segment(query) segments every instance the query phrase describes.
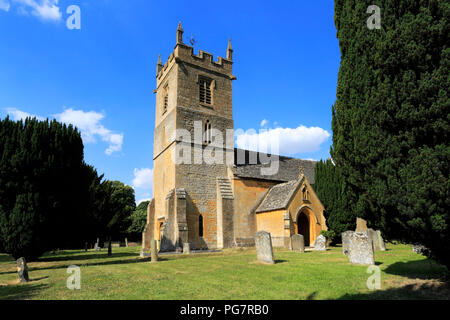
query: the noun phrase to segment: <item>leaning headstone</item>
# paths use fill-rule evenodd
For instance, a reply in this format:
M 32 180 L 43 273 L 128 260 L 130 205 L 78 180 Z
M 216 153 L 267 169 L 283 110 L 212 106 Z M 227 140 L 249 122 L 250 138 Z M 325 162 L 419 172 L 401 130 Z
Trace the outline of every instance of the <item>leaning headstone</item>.
M 191 252 L 191 248 L 190 243 L 186 242 L 183 245 L 183 253 L 186 254 L 190 254 Z
M 265 231 L 261 231 L 255 234 L 255 242 L 257 257 L 258 261 L 270 264 L 274 264 L 273 250 L 272 245 L 271 237 L 270 233 L 269 233 Z
M 363 219 L 358 217 L 356 221 L 356 228 L 355 232 L 366 232 L 368 228 L 367 229 L 367 224 L 366 220 Z
M 157 262 L 158 260 L 157 240 L 151 240 L 150 242 L 150 246 L 151 262 Z
M 17 268 L 18 272 L 19 282 L 28 282 L 29 280 L 28 273 L 28 269 L 26 261 L 24 257 L 20 257 L 22 258 L 17 259 Z
M 326 251 L 326 237 L 322 236 L 324 235 L 319 235 L 316 240 L 315 243 L 315 250 L 318 251 Z
M 374 252 L 372 242 L 366 232 L 352 232 L 349 237 L 349 253 L 348 255 L 350 263 L 366 265 L 375 265 L 374 256 Z
M 349 254 L 349 249 L 350 237 L 353 232 L 354 234 L 354 231 L 346 231 L 341 234 L 342 240 L 342 246 L 344 256 Z
M 291 250 L 294 251 L 301 252 L 305 252 L 304 238 L 303 235 L 299 234 L 295 234 L 291 236 Z

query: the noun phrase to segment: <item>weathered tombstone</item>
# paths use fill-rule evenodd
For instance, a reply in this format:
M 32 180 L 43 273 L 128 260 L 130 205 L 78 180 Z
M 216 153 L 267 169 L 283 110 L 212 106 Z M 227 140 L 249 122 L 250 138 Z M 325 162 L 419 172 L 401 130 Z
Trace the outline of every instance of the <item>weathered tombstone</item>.
M 257 257 L 258 261 L 270 264 L 274 264 L 273 250 L 272 245 L 271 237 L 270 233 L 269 233 L 265 231 L 261 231 L 255 234 L 255 242 Z
M 369 237 L 373 244 L 374 251 L 383 251 L 387 250 L 385 248 L 384 241 L 379 230 L 376 231 L 370 228 L 368 228 L 367 231 Z
M 96 251 L 100 251 L 101 249 L 99 245 L 99 240 L 100 242 L 99 238 L 97 238 L 97 242 L 95 244 L 94 248 Z
M 377 236 L 378 247 L 380 251 L 386 251 L 386 249 L 383 237 L 382 238 L 381 232 L 380 230 L 376 230 Z
M 356 224 L 356 228 L 355 232 L 359 232 L 359 233 L 368 231 L 367 230 L 367 224 L 366 220 L 365 220 L 361 218 L 357 217 Z
M 150 252 L 147 252 L 143 249 L 141 249 L 140 253 L 140 257 L 143 258 L 150 257 Z
M 349 237 L 349 253 L 348 255 L 350 263 L 366 265 L 375 265 L 374 256 L 374 252 L 372 242 L 368 236 L 367 232 L 352 232 Z
M 295 234 L 291 236 L 291 249 L 292 251 L 303 252 L 301 253 L 305 252 L 304 238 L 303 235 L 299 234 Z
M 349 247 L 350 237 L 353 232 L 354 234 L 354 231 L 346 231 L 341 234 L 342 240 L 342 246 L 344 256 L 349 254 Z
M 153 263 L 158 261 L 158 253 L 157 244 L 157 240 L 151 240 L 150 242 L 150 246 L 151 262 Z
M 24 257 L 20 257 L 22 258 L 17 259 L 17 268 L 18 272 L 19 282 L 28 282 L 29 280 L 28 273 L 28 269 L 26 261 Z
M 372 243 L 374 250 L 375 251 L 379 251 L 379 244 L 378 244 L 376 231 L 371 228 L 368 228 L 367 230 L 367 234 L 369 238 L 369 239 Z
M 416 253 L 426 255 L 428 253 L 428 249 L 424 246 L 420 244 L 413 244 L 412 247 L 412 251 Z
M 186 242 L 183 245 L 183 253 L 186 254 L 190 254 L 191 252 L 191 247 L 190 243 Z
M 316 238 L 315 245 L 315 250 L 318 251 L 326 251 L 326 237 L 322 236 L 324 235 L 320 235 Z

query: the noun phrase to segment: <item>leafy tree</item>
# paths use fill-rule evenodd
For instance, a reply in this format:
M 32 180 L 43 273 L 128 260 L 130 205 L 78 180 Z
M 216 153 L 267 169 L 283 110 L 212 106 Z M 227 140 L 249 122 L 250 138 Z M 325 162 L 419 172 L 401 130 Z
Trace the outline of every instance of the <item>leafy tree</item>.
M 381 229 L 388 239 L 421 243 L 430 249 L 430 256 L 450 267 L 449 207 L 450 203 L 449 189 L 450 137 L 449 113 L 450 67 L 449 29 L 450 5 L 449 1 L 427 0 L 335 0 L 335 22 L 341 53 L 341 63 L 339 71 L 336 102 L 334 107 L 332 124 L 333 136 L 332 158 L 341 170 L 350 192 L 355 199 L 354 205 L 350 207 L 354 214 L 367 219 L 370 226 Z M 381 29 L 369 30 L 366 25 L 368 6 L 375 4 L 381 8 Z
M 143 201 L 138 205 L 136 209 L 131 215 L 129 218 L 130 222 L 129 221 L 130 226 L 127 230 L 127 232 L 132 239 L 139 239 L 145 227 L 147 220 L 147 208 L 150 201 Z
M 329 230 L 334 231 L 332 234 L 332 241 L 336 242 L 340 241 L 342 232 L 355 229 L 355 224 L 356 218 L 350 207 L 351 207 L 351 199 L 340 168 L 335 166 L 329 158 L 327 161 L 319 161 L 315 167 L 315 178 L 314 189 L 317 195 L 325 207 L 325 217 Z
M 107 197 L 102 210 L 102 214 L 107 222 L 106 227 L 108 236 L 117 238 L 126 236 L 130 221 L 129 217 L 130 217 L 136 208 L 134 190 L 132 187 L 126 185 L 119 181 L 106 181 L 104 187 L 107 193 Z

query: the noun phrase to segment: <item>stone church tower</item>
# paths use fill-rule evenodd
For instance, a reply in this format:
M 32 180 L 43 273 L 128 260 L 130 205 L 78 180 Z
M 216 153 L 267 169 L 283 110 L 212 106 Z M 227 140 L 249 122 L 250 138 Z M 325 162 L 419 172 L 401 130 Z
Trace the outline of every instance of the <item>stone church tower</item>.
M 147 224 L 143 234 L 143 252 L 149 249 L 151 239 L 159 240 L 160 251 L 181 250 L 184 243 L 189 242 L 193 248 L 224 248 L 242 244 L 251 245 L 254 233 L 258 231 L 258 216 L 257 210 L 272 187 L 281 183 L 294 180 L 299 181 L 299 173 L 304 171 L 313 172 L 314 162 L 283 157 L 280 158 L 280 171 L 273 177 L 262 176 L 259 172 L 261 162 L 235 164 L 235 158 L 237 151 L 234 147 L 233 127 L 232 82 L 237 78 L 232 74 L 233 58 L 233 50 L 229 41 L 225 59 L 219 56 L 216 62 L 212 54 L 199 50 L 196 56 L 192 47 L 183 43 L 183 30 L 180 22 L 176 32 L 176 44 L 174 50 L 163 66 L 159 56 L 156 73 L 156 101 L 153 160 L 154 164 L 154 173 L 153 184 L 154 196 L 148 207 Z M 320 216 L 323 210 L 319 200 L 316 211 L 320 211 L 317 217 L 325 228 L 324 218 Z M 283 230 L 279 243 L 286 244 L 285 234 Z M 313 233 L 321 229 L 311 224 L 310 228 Z M 204 158 L 204 155 L 212 155 L 213 161 Z M 300 189 L 300 183 L 291 183 L 295 188 Z M 278 222 L 286 225 L 285 217 Z M 225 143 L 231 135 L 231 145 Z M 266 210 L 260 216 L 268 216 Z M 253 153 L 256 159 L 260 153 Z M 262 208 L 272 207 L 266 204 Z
M 215 247 L 218 241 L 217 218 L 217 177 L 227 177 L 226 155 L 233 157 L 233 147 L 229 150 L 224 149 L 222 164 L 206 164 L 195 160 L 196 154 L 203 154 L 204 150 L 211 142 L 211 130 L 216 129 L 223 133 L 233 128 L 232 101 L 232 82 L 235 78 L 232 74 L 232 50 L 230 42 L 227 51 L 227 58 L 220 57 L 214 62 L 212 54 L 199 50 L 199 55 L 194 55 L 192 47 L 183 43 L 183 30 L 180 22 L 177 30 L 176 45 L 173 52 L 163 66 L 159 58 L 157 66 L 157 76 L 154 144 L 154 177 L 153 186 L 154 192 L 155 234 L 159 239 L 161 230 L 167 241 L 161 241 L 162 250 L 180 246 L 180 242 L 188 241 L 199 246 Z M 181 144 L 188 144 L 192 152 L 191 163 L 176 163 L 175 156 Z M 180 129 L 188 130 L 192 138 L 190 142 L 182 141 L 175 132 Z M 201 241 L 192 235 L 200 234 L 202 230 L 203 236 Z M 201 132 L 195 132 L 195 123 Z M 201 138 L 194 141 L 194 134 Z M 188 232 L 187 225 L 192 226 Z

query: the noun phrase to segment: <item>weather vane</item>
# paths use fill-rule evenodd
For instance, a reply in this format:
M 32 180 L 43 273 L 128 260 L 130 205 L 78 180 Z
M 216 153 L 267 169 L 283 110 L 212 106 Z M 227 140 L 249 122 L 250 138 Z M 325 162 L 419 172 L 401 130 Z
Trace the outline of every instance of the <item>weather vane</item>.
M 191 37 L 189 41 L 192 46 L 194 46 L 195 42 L 196 44 L 197 42 L 194 38 L 193 34 L 191 34 Z

